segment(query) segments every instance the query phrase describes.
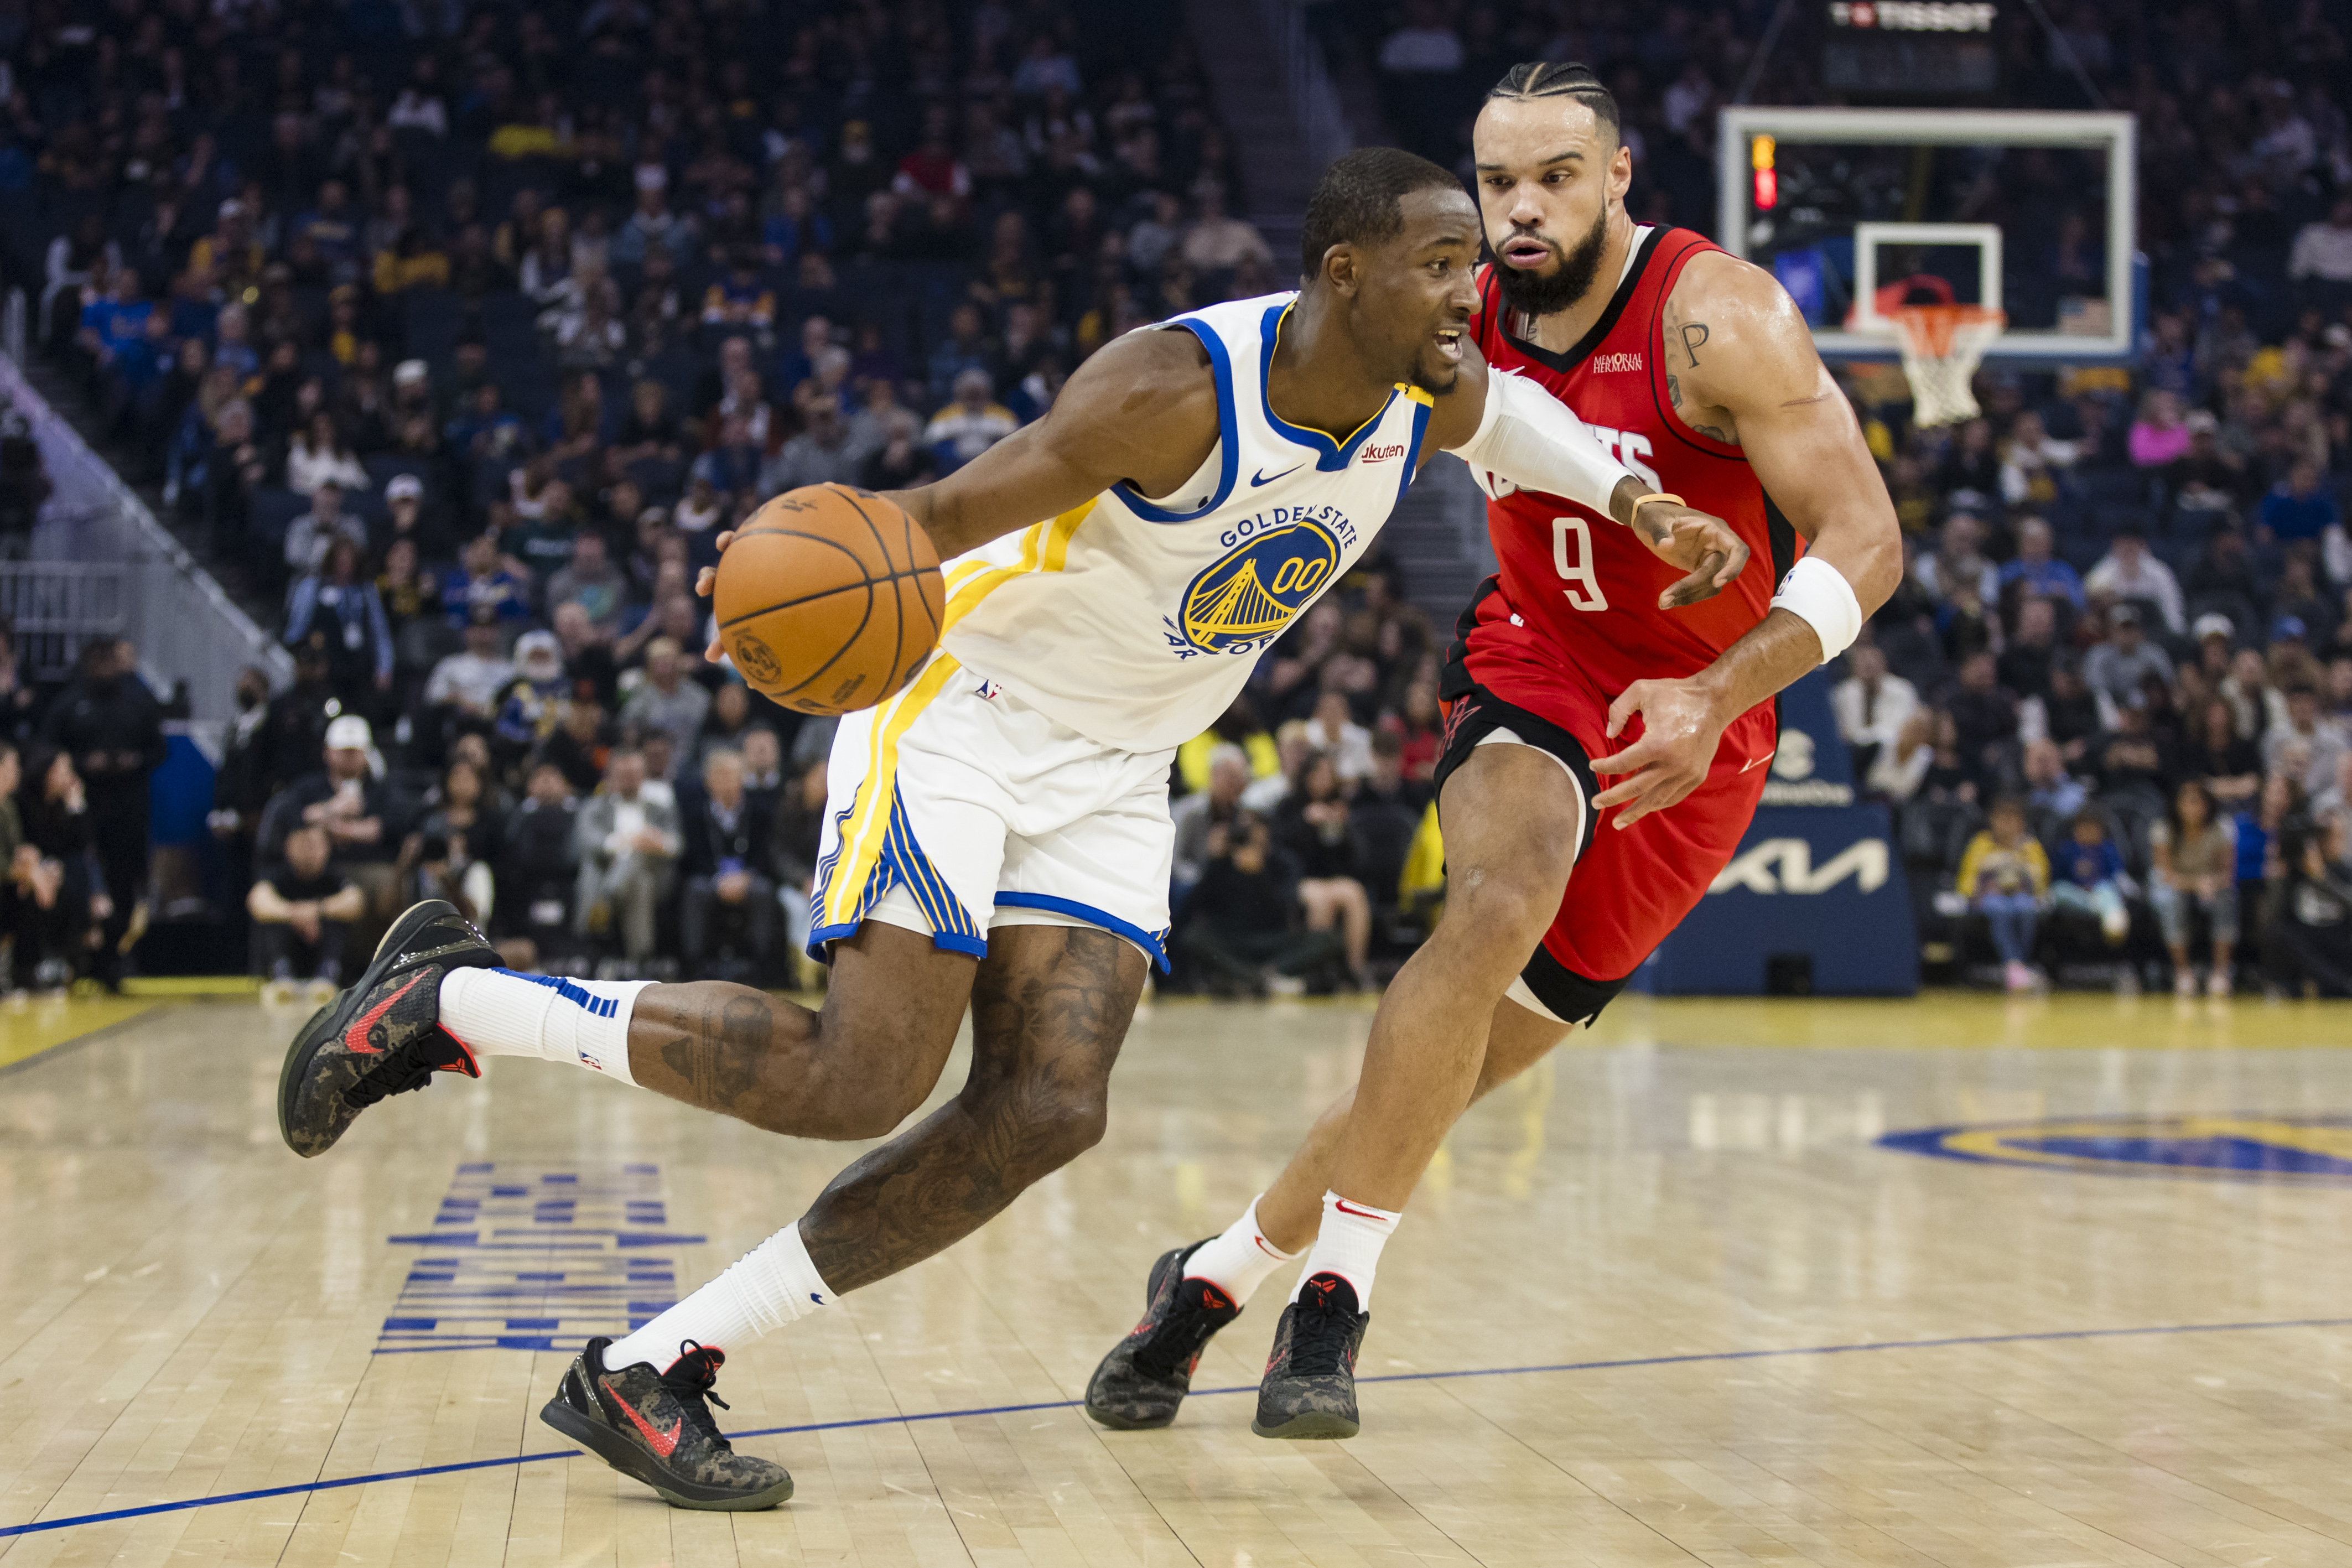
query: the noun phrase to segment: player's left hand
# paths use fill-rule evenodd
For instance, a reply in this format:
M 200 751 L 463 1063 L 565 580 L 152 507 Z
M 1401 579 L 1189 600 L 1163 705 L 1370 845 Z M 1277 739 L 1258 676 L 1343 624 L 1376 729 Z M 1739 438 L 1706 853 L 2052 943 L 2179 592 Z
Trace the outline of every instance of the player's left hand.
M 1643 507 L 1636 515 L 1635 531 L 1654 554 L 1688 574 L 1660 595 L 1658 607 L 1668 611 L 1711 598 L 1738 579 L 1752 552 L 1735 528 L 1718 517 L 1687 507 L 1662 501 Z
M 1643 718 L 1644 734 L 1625 749 L 1591 762 L 1595 775 L 1631 775 L 1594 796 L 1595 810 L 1619 807 L 1612 823 L 1619 829 L 1627 828 L 1644 816 L 1676 805 L 1706 780 L 1730 716 L 1718 713 L 1713 697 L 1693 679 L 1650 679 L 1634 682 L 1617 698 L 1609 710 L 1606 735 L 1613 741 L 1636 712 Z

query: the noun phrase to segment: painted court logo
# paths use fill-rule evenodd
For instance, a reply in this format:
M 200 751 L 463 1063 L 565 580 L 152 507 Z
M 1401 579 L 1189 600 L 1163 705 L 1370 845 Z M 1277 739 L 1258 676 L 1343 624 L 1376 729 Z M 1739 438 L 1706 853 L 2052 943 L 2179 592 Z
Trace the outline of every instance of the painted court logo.
M 1969 1162 L 2030 1166 L 2072 1173 L 2317 1184 L 2352 1184 L 2352 1116 L 2264 1116 L 2256 1113 L 2144 1117 L 2096 1117 L 1972 1126 L 1948 1126 L 1888 1134 L 1879 1142 L 1890 1149 Z
M 1179 615 L 1183 640 L 1192 650 L 1246 653 L 1281 631 L 1294 616 L 1323 588 L 1340 562 L 1341 543 L 1332 530 L 1315 519 L 1300 517 L 1284 526 L 1251 535 L 1194 579 L 1183 596 Z

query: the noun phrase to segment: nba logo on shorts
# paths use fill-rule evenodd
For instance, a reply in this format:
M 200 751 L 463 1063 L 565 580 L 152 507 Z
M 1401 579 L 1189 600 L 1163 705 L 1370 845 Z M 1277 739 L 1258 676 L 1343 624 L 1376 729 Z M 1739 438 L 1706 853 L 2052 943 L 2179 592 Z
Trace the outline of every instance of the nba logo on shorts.
M 1183 637 L 1196 648 L 1214 652 L 1246 652 L 1282 631 L 1293 616 L 1327 584 L 1340 558 L 1338 538 L 1320 522 L 1303 518 L 1290 526 L 1248 539 L 1194 579 L 1183 596 L 1180 615 Z

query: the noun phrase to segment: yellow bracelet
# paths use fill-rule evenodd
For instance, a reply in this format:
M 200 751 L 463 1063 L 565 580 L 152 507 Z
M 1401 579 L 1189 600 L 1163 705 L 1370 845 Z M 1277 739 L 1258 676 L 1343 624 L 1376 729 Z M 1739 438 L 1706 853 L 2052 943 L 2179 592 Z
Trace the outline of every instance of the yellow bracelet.
M 1637 523 L 1641 506 L 1653 501 L 1670 502 L 1679 506 L 1688 505 L 1682 497 L 1675 493 L 1653 491 L 1635 498 L 1627 520 L 1627 526 L 1631 527 Z

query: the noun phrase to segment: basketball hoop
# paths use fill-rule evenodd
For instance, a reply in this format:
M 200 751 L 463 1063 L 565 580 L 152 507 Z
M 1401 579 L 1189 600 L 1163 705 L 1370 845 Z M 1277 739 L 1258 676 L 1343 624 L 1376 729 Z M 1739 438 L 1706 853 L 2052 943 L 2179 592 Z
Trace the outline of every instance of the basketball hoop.
M 1903 368 L 1914 394 L 1914 422 L 1922 427 L 1958 423 L 1977 417 L 1980 411 L 1970 389 L 1972 377 L 1992 342 L 2007 328 L 2005 312 L 1985 306 L 1937 303 L 1901 305 L 1881 312 L 1881 318 L 1899 338 Z

